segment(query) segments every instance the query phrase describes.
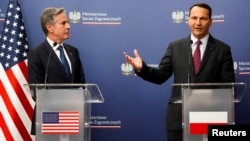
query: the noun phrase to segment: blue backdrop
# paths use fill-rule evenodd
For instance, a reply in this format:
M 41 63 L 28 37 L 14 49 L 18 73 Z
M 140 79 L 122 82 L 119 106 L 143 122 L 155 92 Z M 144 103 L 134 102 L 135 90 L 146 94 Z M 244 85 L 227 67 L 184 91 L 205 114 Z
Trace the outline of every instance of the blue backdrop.
M 180 0 L 171 1 L 167 0 L 134 0 L 81 0 L 21 0 L 20 2 L 23 14 L 24 22 L 29 42 L 30 49 L 46 39 L 40 27 L 40 13 L 46 7 L 52 6 L 65 8 L 69 17 L 71 25 L 71 37 L 66 42 L 76 46 L 80 52 L 86 75 L 86 79 L 88 83 L 97 83 L 105 99 L 105 103 L 92 105 L 92 125 L 96 127 L 92 129 L 92 141 L 165 141 L 165 113 L 172 83 L 172 79 L 161 85 L 158 85 L 147 82 L 124 70 L 125 60 L 123 54 L 124 50 L 133 56 L 133 49 L 138 49 L 145 62 L 152 66 L 157 66 L 166 48 L 171 41 L 187 36 L 190 32 L 186 22 L 188 14 L 189 7 L 198 0 L 190 0 L 186 1 Z M 249 83 L 250 67 L 250 39 L 250 20 L 246 17 L 250 17 L 249 9 L 250 1 L 245 0 L 240 2 L 236 0 L 202 0 L 210 4 L 213 9 L 213 16 L 214 22 L 210 30 L 212 35 L 226 42 L 231 46 L 235 63 L 235 70 L 237 82 L 244 82 Z M 236 103 L 235 114 L 236 123 L 243 124 L 250 124 L 250 103 L 249 88 L 247 86 L 243 99 L 240 103 Z M 7 8 L 8 0 L 0 0 L 0 29 L 2 29 L 3 22 Z M 171 16 L 177 12 L 177 16 Z

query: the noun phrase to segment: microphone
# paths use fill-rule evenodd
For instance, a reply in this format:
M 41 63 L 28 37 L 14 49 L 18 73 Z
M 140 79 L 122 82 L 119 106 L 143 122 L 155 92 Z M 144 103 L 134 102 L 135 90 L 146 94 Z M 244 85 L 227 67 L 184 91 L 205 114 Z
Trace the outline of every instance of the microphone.
M 54 42 L 53 45 L 54 48 L 57 44 L 57 42 Z
M 189 42 L 189 48 L 188 55 L 189 53 L 188 58 L 188 84 L 190 84 L 190 76 L 191 78 L 190 71 L 191 60 L 192 52 L 192 46 L 193 42 L 191 39 Z
M 51 53 L 53 49 L 53 46 L 54 48 L 57 44 L 57 42 L 54 42 L 53 45 L 52 49 L 51 47 L 50 50 L 47 63 L 45 75 L 44 84 L 47 84 L 48 70 L 51 56 Z

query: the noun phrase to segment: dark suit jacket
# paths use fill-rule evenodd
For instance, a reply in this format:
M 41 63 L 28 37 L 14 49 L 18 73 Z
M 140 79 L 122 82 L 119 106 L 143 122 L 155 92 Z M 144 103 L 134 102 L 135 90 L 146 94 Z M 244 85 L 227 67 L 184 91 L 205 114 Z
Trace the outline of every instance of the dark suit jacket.
M 173 75 L 174 77 L 174 83 L 191 83 L 216 83 L 231 82 L 235 82 L 235 78 L 233 65 L 233 61 L 230 47 L 226 44 L 214 38 L 210 34 L 204 55 L 202 60 L 200 69 L 197 75 L 195 75 L 192 60 L 191 49 L 190 44 L 191 36 L 189 35 L 188 37 L 178 40 L 169 44 L 169 45 L 159 64 L 159 68 L 152 68 L 147 66 L 145 62 L 143 62 L 143 67 L 141 71 L 136 73 L 145 80 L 153 83 L 160 84 L 164 83 L 167 80 Z M 182 130 L 182 111 L 181 104 L 174 104 L 172 103 L 182 95 L 180 89 L 174 88 L 170 97 L 167 111 L 166 126 L 167 130 Z M 190 81 L 188 78 L 188 74 L 190 74 Z
M 68 78 L 66 73 L 59 59 L 47 41 L 45 41 L 36 47 L 31 49 L 28 53 L 28 67 L 29 83 L 45 83 L 46 78 L 48 83 L 85 83 L 85 78 L 83 69 L 78 50 L 74 47 L 71 46 L 67 44 L 64 44 L 65 49 L 69 58 L 71 63 L 72 71 L 71 79 Z M 45 75 L 47 71 L 47 79 L 45 76 Z M 48 60 L 49 58 L 49 53 L 50 55 L 50 60 Z
M 28 53 L 28 72 L 29 84 L 35 84 L 40 83 L 44 84 L 46 79 L 46 83 L 81 83 L 81 84 L 85 83 L 85 79 L 83 67 L 80 58 L 77 48 L 67 44 L 64 44 L 64 47 L 68 55 L 71 65 L 72 71 L 71 78 L 68 77 L 60 60 L 51 47 L 47 41 L 45 39 L 45 41 L 36 47 L 31 49 Z M 35 134 L 35 113 L 34 113 L 31 132 L 33 134 Z M 50 59 L 49 61 L 49 57 L 50 55 Z M 46 78 L 46 74 L 47 72 L 47 76 Z M 36 99 L 36 97 L 33 98 Z

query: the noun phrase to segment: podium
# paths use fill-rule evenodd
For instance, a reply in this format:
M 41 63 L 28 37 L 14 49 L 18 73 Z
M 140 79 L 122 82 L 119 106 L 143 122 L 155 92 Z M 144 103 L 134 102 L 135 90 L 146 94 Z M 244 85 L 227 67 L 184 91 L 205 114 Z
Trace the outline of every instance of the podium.
M 97 85 L 95 84 L 27 84 L 27 86 L 30 90 L 32 95 L 36 100 L 36 140 L 39 141 L 91 141 L 91 103 L 103 103 L 104 101 L 103 97 Z
M 245 89 L 246 83 L 184 83 L 182 84 L 172 84 L 172 89 L 181 93 L 176 95 L 180 96 L 175 99 L 174 103 L 182 103 L 182 111 L 183 117 L 182 121 L 183 133 L 183 141 L 207 141 L 208 125 L 235 125 L 234 110 L 234 103 L 240 102 L 243 96 L 243 93 Z

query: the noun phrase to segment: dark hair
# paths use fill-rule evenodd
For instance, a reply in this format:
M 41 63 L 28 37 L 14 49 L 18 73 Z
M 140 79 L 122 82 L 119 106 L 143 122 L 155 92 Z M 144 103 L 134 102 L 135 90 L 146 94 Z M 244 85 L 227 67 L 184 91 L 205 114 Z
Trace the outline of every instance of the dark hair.
M 189 8 L 189 17 L 190 15 L 190 11 L 193 9 L 191 8 L 198 6 L 196 7 L 201 7 L 207 9 L 209 12 L 209 16 L 211 20 L 212 16 L 212 9 L 208 4 L 204 3 L 197 3 L 193 5 Z

